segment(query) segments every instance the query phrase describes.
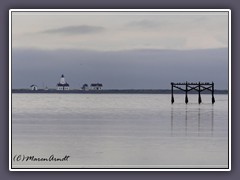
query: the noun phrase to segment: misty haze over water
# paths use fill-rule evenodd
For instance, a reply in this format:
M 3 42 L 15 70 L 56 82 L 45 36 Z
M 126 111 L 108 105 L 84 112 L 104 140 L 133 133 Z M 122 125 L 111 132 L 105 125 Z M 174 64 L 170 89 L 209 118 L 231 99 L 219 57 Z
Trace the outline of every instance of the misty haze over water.
M 12 51 L 12 88 L 29 88 L 31 84 L 35 84 L 42 88 L 47 85 L 50 88 L 55 88 L 60 78 L 61 74 L 64 74 L 68 83 L 70 84 L 70 88 L 75 89 L 79 88 L 85 83 L 89 84 L 94 83 L 102 83 L 104 89 L 170 89 L 170 82 L 196 82 L 200 81 L 205 82 L 215 82 L 215 89 L 228 89 L 228 48 L 192 50 L 169 50 L 147 49 L 126 50 L 118 51 L 104 51 L 82 50 L 65 49 L 53 50 L 25 49 L 21 48 L 14 48 Z

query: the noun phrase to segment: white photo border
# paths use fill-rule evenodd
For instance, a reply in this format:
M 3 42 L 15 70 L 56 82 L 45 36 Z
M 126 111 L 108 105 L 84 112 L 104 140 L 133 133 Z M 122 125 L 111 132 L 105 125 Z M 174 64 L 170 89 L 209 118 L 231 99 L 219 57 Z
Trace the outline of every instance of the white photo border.
M 9 12 L 9 171 L 231 171 L 231 10 L 229 9 L 10 9 Z M 12 106 L 12 13 L 14 12 L 228 12 L 228 168 L 168 168 L 110 168 L 59 168 L 55 166 L 54 168 L 13 168 L 12 165 Z

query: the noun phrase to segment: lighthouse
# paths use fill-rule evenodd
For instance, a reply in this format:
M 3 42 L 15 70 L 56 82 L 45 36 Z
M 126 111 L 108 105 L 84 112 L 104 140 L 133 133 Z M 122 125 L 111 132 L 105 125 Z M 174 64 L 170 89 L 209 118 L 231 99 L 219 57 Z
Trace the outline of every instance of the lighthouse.
M 69 85 L 66 81 L 64 76 L 63 73 L 60 79 L 60 81 L 57 85 L 57 90 L 69 90 Z

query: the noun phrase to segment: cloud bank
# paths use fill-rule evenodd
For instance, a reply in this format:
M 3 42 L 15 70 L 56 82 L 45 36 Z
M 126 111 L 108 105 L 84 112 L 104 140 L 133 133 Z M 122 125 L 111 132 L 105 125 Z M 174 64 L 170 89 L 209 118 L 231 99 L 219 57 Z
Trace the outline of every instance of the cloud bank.
M 81 25 L 77 26 L 69 26 L 58 28 L 46 30 L 40 33 L 51 34 L 62 34 L 69 35 L 84 34 L 99 33 L 105 31 L 105 28 L 100 26 L 94 26 L 84 25 Z
M 145 20 L 141 20 L 137 21 L 134 21 L 130 22 L 127 24 L 126 25 L 127 27 L 136 28 L 144 28 L 148 29 L 160 27 L 161 25 L 161 23 L 155 21 Z

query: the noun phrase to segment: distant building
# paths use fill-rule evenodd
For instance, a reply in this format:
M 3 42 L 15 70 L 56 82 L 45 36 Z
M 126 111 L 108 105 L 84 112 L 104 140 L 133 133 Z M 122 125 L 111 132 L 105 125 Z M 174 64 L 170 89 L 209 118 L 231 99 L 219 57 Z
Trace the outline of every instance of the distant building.
M 102 84 L 98 83 L 93 83 L 95 84 L 91 84 L 90 88 L 92 89 L 90 90 L 101 90 L 103 86 Z
M 89 90 L 88 84 L 84 84 L 81 89 L 85 91 Z
M 57 90 L 69 90 L 69 85 L 65 80 L 63 73 L 60 80 L 60 81 L 57 85 Z
M 38 90 L 38 86 L 33 84 L 33 85 L 30 86 L 31 90 L 35 91 Z

